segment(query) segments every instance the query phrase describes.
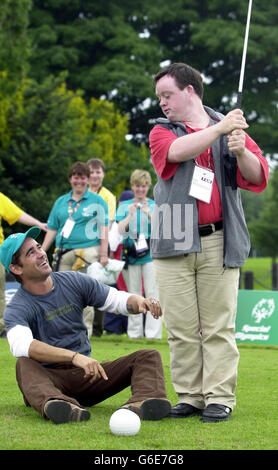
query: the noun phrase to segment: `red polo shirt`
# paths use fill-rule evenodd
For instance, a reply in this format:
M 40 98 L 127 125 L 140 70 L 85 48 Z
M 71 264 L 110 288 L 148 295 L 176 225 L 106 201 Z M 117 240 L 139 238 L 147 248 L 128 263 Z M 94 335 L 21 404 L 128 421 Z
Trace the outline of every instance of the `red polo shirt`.
M 160 177 L 166 180 L 172 177 L 177 169 L 180 163 L 167 162 L 168 151 L 171 144 L 177 137 L 174 133 L 158 125 L 151 130 L 149 138 L 152 162 L 155 169 Z M 211 200 L 209 204 L 199 200 L 197 200 L 200 225 L 217 222 L 222 219 L 222 208 L 219 190 L 217 185 L 216 178 L 214 178 Z M 258 193 L 264 190 L 267 184 L 269 172 L 267 161 L 262 155 L 260 148 L 257 145 L 246 133 L 246 148 L 256 155 L 260 161 L 263 172 L 263 181 L 259 186 L 245 180 L 237 168 L 237 183 L 240 188 Z M 198 164 L 204 167 L 208 167 L 208 162 L 210 162 L 210 168 L 214 171 L 213 159 L 211 153 L 211 146 L 196 158 Z M 192 129 L 186 125 L 187 133 L 197 132 L 200 129 Z

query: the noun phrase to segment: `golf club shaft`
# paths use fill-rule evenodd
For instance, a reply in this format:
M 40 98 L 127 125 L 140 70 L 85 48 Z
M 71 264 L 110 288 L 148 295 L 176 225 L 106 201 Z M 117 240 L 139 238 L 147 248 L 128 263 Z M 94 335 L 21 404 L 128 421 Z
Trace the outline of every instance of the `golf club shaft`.
M 241 68 L 237 98 L 236 108 L 241 108 L 243 85 L 245 69 L 246 58 L 248 41 L 250 22 L 252 6 L 252 0 L 249 0 L 249 5 L 248 10 L 246 27 L 244 45 L 242 59 Z

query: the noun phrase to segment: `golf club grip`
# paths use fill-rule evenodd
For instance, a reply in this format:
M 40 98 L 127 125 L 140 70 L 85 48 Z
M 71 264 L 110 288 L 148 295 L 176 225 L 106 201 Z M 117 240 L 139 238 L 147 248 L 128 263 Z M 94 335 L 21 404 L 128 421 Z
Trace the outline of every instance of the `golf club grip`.
M 242 97 L 242 92 L 238 92 L 237 95 L 237 99 L 235 107 L 237 109 L 241 109 Z

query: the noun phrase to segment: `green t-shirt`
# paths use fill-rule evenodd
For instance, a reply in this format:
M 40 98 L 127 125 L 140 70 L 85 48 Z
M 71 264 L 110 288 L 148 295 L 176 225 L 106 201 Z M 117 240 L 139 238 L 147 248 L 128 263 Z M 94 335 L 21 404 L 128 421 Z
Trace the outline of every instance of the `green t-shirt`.
M 124 235 L 124 247 L 126 243 L 130 247 L 134 247 L 134 241 L 137 242 L 140 234 L 143 234 L 146 240 L 149 241 L 151 236 L 151 224 L 148 215 L 143 212 L 138 208 L 136 212 L 133 216 L 131 220 L 129 225 L 128 230 Z M 116 221 L 119 222 L 124 219 L 125 219 L 129 212 L 128 207 L 134 203 L 134 198 L 129 200 L 122 202 L 118 208 L 116 214 Z M 150 250 L 148 250 L 147 254 L 139 258 L 129 255 L 129 264 L 144 264 L 152 261 L 150 254 Z M 148 204 L 152 215 L 154 207 L 154 201 L 148 197 Z
M 87 247 L 96 246 L 100 244 L 100 226 L 109 226 L 108 207 L 104 199 L 100 196 L 87 190 L 80 200 L 76 201 L 72 199 L 72 191 L 64 195 L 57 199 L 52 208 L 47 223 L 47 228 L 57 231 L 56 242 L 56 246 L 68 249 L 86 248 Z M 68 238 L 62 236 L 63 227 L 70 216 L 70 213 L 74 223 L 73 227 Z

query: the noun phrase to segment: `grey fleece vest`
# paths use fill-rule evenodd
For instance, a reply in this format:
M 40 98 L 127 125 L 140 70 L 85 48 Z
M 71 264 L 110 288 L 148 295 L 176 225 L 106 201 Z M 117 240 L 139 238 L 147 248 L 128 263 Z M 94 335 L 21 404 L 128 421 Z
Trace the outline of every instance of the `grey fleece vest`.
M 157 174 L 158 180 L 154 188 L 154 194 L 155 206 L 152 218 L 151 251 L 152 258 L 162 258 L 181 255 L 194 252 L 201 252 L 200 238 L 198 230 L 198 210 L 196 198 L 189 196 L 189 192 L 195 163 L 192 159 L 185 162 L 180 163 L 174 175 L 169 180 L 164 180 Z M 241 267 L 245 262 L 250 250 L 250 240 L 242 206 L 240 191 L 236 183 L 236 173 L 237 169 L 235 156 L 228 150 L 226 136 L 216 140 L 212 145 L 212 154 L 216 181 L 218 185 L 222 205 L 223 217 L 224 239 L 223 265 L 227 267 Z M 179 137 L 187 133 L 185 126 L 179 122 L 172 122 L 167 119 L 160 118 L 155 121 L 160 126 L 165 127 Z M 210 126 L 215 124 L 224 116 L 205 106 L 210 118 Z

